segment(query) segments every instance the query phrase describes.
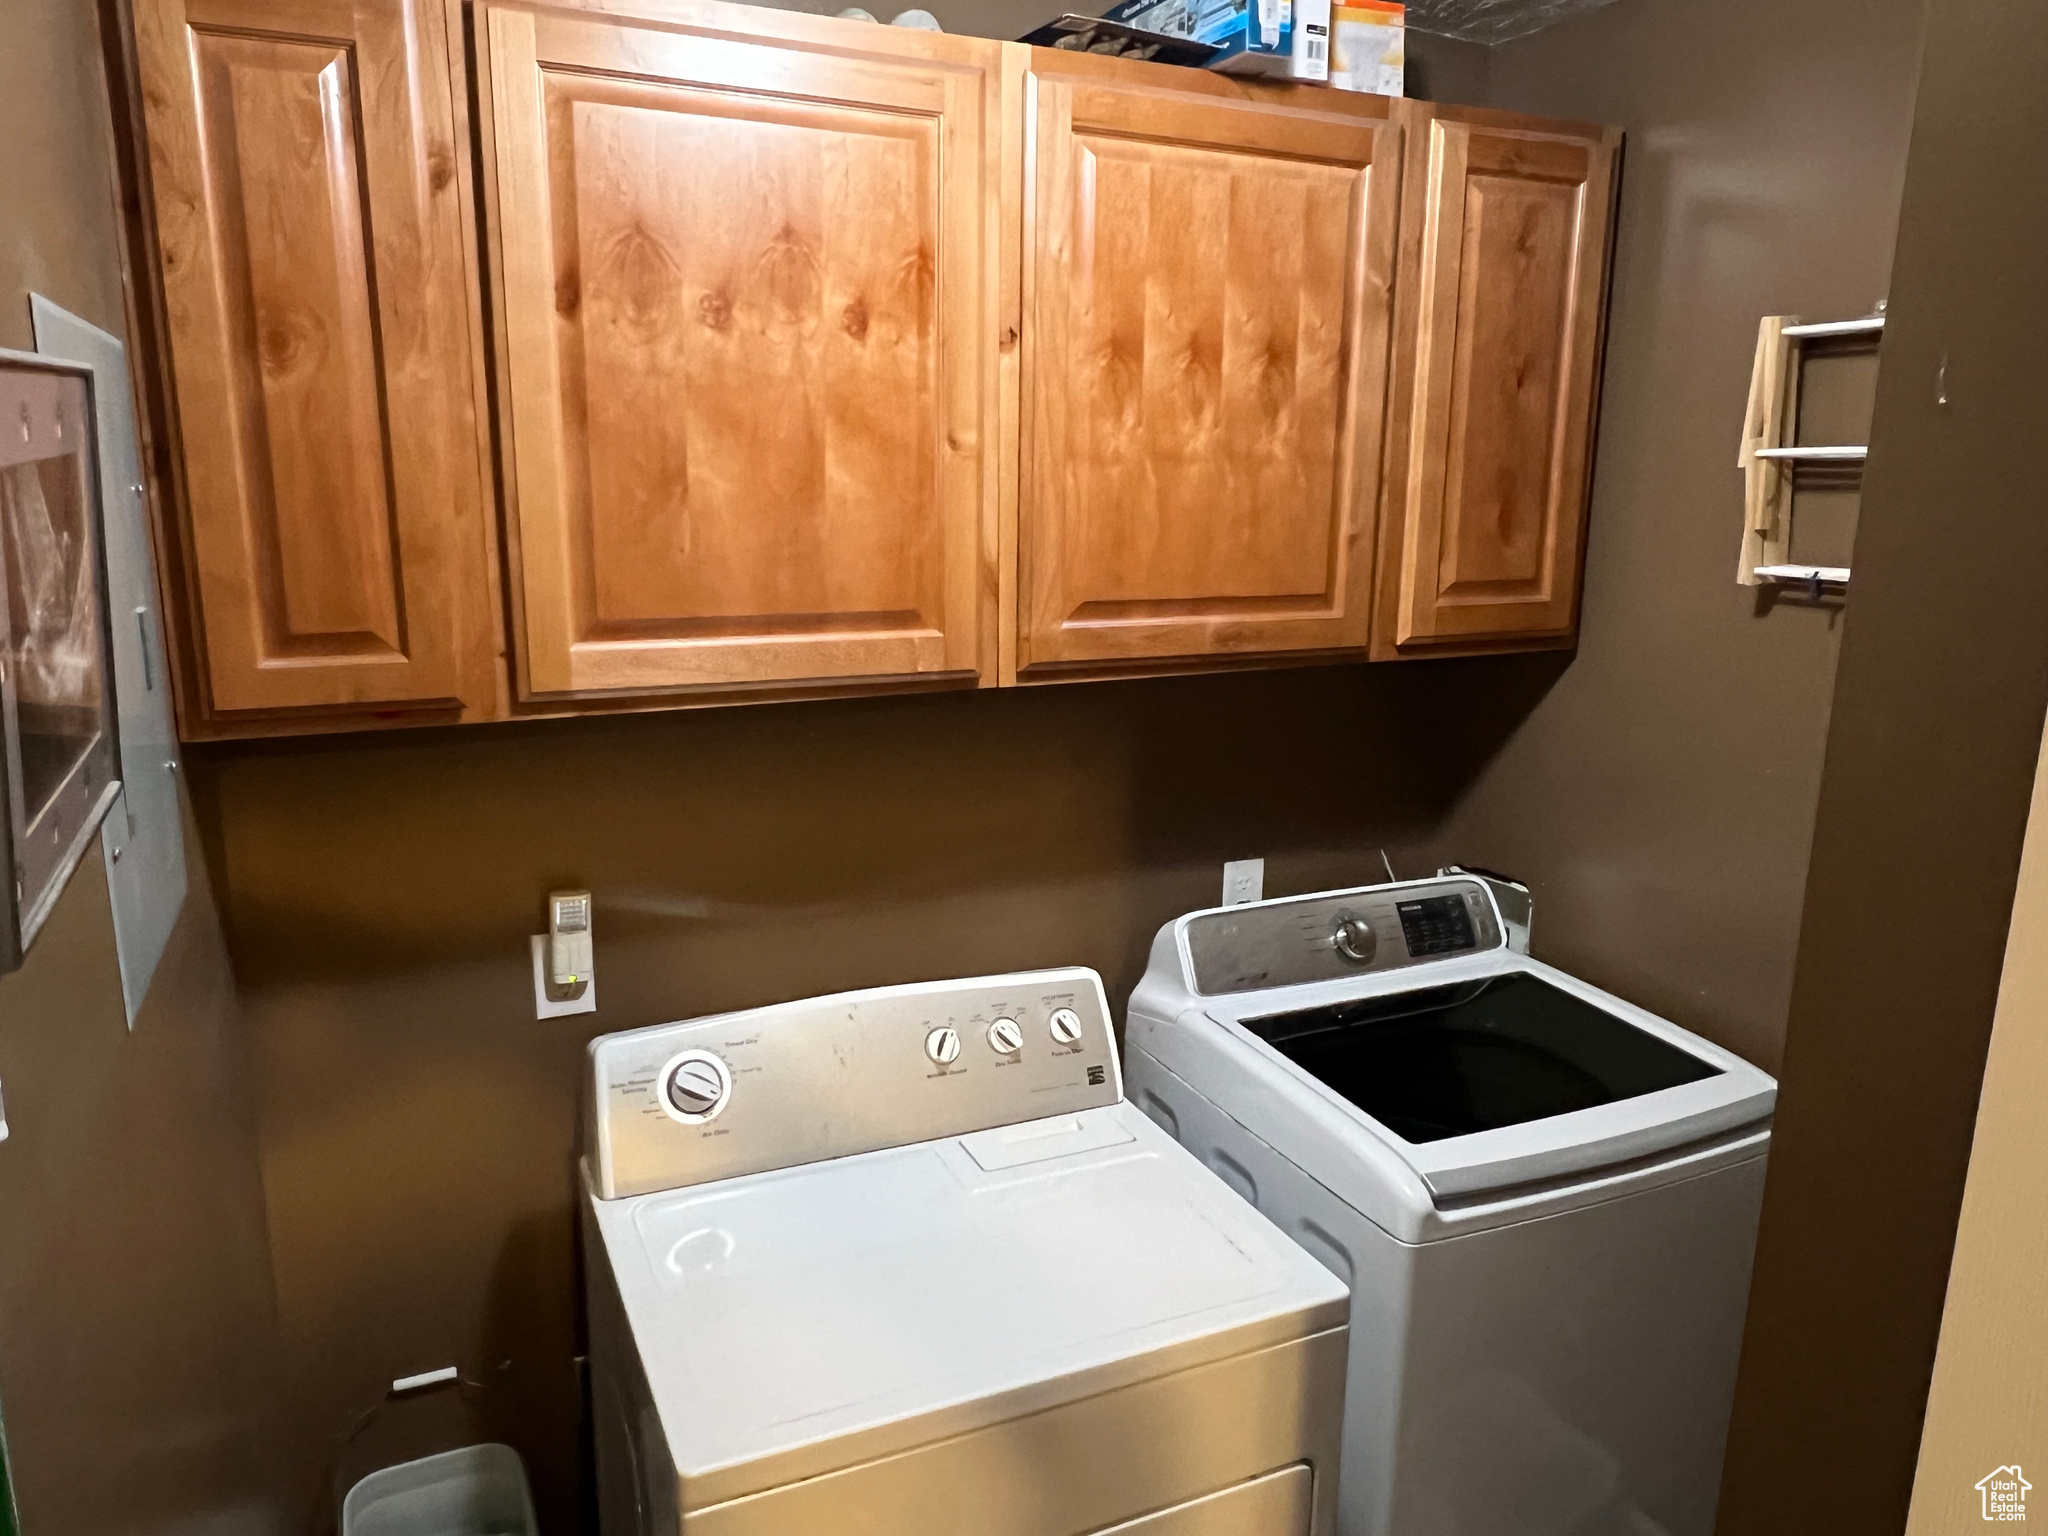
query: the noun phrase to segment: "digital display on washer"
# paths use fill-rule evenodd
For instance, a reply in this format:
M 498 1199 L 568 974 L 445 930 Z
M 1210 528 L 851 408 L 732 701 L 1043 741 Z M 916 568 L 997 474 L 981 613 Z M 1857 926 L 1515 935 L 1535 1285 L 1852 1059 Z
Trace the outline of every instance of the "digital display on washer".
M 1476 943 L 1470 912 L 1461 896 L 1449 895 L 1397 902 L 1397 911 L 1407 949 L 1412 958 L 1473 949 Z
M 1411 1144 L 1426 1143 L 1576 1112 L 1720 1075 L 1720 1068 L 1532 975 L 1512 974 L 1456 985 L 1433 987 L 1246 1020 L 1246 1028 Z

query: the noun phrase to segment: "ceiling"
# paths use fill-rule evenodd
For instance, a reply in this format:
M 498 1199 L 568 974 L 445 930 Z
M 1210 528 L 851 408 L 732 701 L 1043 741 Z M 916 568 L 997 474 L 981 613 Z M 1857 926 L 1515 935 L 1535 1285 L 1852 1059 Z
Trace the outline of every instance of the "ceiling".
M 1607 4 L 1612 0 L 1407 0 L 1406 24 L 1413 30 L 1492 44 L 1531 33 L 1573 15 Z

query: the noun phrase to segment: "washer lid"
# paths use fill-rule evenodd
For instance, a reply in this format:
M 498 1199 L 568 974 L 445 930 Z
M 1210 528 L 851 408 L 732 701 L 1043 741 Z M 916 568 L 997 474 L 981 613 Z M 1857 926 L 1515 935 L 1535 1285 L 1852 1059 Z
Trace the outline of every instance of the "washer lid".
M 1774 1107 L 1775 1084 L 1769 1076 L 1702 1038 L 1555 969 L 1517 954 L 1497 951 L 1352 983 L 1287 988 L 1210 1002 L 1205 1011 L 1275 1062 L 1294 1095 L 1313 1094 L 1419 1175 L 1438 1205 L 1607 1170 L 1766 1122 Z M 1230 1078 L 1205 1076 L 1194 1085 L 1255 1131 Z
M 992 1131 L 594 1206 L 679 1476 L 683 1509 L 697 1509 L 1165 1373 L 1342 1325 L 1348 1313 L 1348 1290 L 1135 1110 L 1123 1104 Z
M 1246 1018 L 1243 1026 L 1410 1145 L 1431 1143 L 1588 1110 L 1723 1075 L 1725 1069 L 1529 972 L 1513 972 Z

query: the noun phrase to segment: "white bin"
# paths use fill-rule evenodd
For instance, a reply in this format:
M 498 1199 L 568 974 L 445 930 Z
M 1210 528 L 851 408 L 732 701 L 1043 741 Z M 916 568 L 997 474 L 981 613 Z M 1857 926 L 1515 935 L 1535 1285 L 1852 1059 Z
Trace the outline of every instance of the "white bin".
M 341 1536 L 537 1536 L 537 1525 L 524 1468 L 516 1452 L 504 1444 L 485 1444 L 455 1450 L 378 1471 L 360 1480 L 349 1491 L 343 1503 Z

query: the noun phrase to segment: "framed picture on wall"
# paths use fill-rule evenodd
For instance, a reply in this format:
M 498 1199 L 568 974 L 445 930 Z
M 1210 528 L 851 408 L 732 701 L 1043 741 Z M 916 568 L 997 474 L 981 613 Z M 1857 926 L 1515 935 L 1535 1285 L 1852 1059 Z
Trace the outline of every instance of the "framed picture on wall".
M 116 734 L 90 371 L 31 355 L 0 350 L 0 735 L 0 789 L 4 789 L 4 876 L 0 882 L 0 971 L 16 968 L 33 941 L 119 790 Z

